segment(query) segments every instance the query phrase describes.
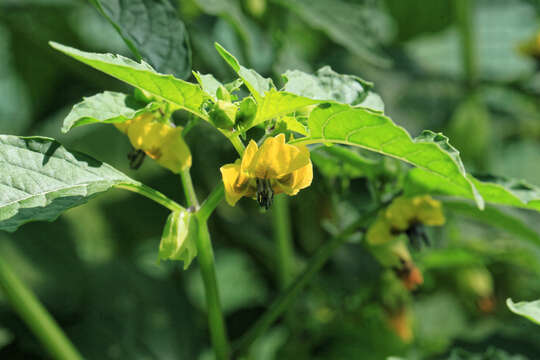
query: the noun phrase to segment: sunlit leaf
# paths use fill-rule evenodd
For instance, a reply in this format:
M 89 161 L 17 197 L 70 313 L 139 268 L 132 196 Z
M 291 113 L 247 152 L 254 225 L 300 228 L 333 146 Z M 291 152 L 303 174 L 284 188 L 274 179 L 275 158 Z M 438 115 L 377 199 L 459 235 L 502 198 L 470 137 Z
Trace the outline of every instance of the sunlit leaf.
M 259 103 L 266 92 L 275 87 L 271 79 L 263 77 L 254 70 L 246 68 L 239 63 L 237 59 L 220 45 L 216 42 L 215 47 L 221 56 L 238 75 L 242 79 L 244 83 L 258 103 Z
M 203 91 L 205 91 L 212 99 L 217 100 L 218 97 L 217 94 L 218 89 L 224 85 L 216 79 L 212 74 L 202 74 L 198 72 L 192 72 L 197 81 L 200 85 Z
M 257 111 L 254 121 L 251 125 L 252 126 L 268 120 L 289 114 L 295 111 L 306 107 L 310 105 L 314 105 L 323 101 L 319 100 L 316 100 L 290 93 L 271 89 L 270 91 L 266 92 L 264 97 L 258 102 Z
M 199 85 L 190 83 L 176 78 L 171 75 L 166 75 L 158 73 L 149 65 L 144 62 L 138 63 L 132 60 L 119 55 L 91 53 L 82 51 L 53 42 L 49 42 L 52 47 L 92 67 L 149 93 L 159 98 L 167 101 L 202 118 L 206 119 L 206 114 L 204 114 L 201 108 L 204 101 L 207 96 L 202 90 Z
M 317 100 L 331 100 L 347 104 L 364 106 L 379 111 L 384 111 L 384 104 L 380 96 L 370 90 L 374 85 L 356 76 L 350 75 L 343 75 L 335 72 L 329 66 L 325 66 L 317 71 L 316 74 L 310 74 L 297 70 L 288 70 L 283 76 L 285 83 L 283 90 L 294 94 Z
M 145 104 L 138 101 L 133 97 L 122 93 L 106 91 L 105 92 L 84 98 L 82 102 L 76 104 L 68 115 L 64 120 L 62 132 L 66 133 L 71 129 L 78 126 L 95 123 L 119 123 L 133 118 L 143 113 L 152 111 L 158 108 L 159 104 L 155 102 Z
M 81 153 L 69 151 L 53 139 L 40 137 L 21 137 L 0 135 L 0 230 L 14 231 L 22 224 L 32 221 L 46 220 L 51 221 L 56 219 L 63 211 L 86 202 L 94 196 L 119 184 L 136 184 L 136 182 L 110 166 Z
M 516 314 L 520 315 L 539 325 L 540 325 L 540 300 L 533 301 L 529 302 L 525 301 L 515 303 L 509 297 L 506 302 L 509 309 Z
M 482 182 L 468 174 L 468 179 L 474 184 L 480 194 L 487 202 L 495 204 L 531 209 L 540 211 L 540 189 L 521 180 L 501 178 L 502 177 L 485 177 Z M 455 184 L 445 179 L 442 179 L 421 169 L 412 169 L 408 174 L 405 185 L 405 192 L 411 195 L 422 193 L 426 193 L 462 197 L 472 199 L 471 195 Z
M 191 52 L 187 32 L 183 23 L 178 16 L 176 11 L 167 0 L 132 0 L 128 1 L 112 0 L 90 0 L 94 5 L 113 26 L 118 32 L 139 60 L 143 59 L 148 62 L 161 73 L 172 74 L 180 78 L 188 78 L 191 71 Z
M 444 135 L 426 131 L 413 140 L 403 128 L 396 125 L 387 117 L 380 113 L 348 105 L 327 103 L 320 105 L 311 112 L 308 122 L 310 131 L 310 137 L 297 139 L 291 142 L 314 143 L 320 142 L 327 143 L 338 143 L 360 147 L 402 160 L 426 171 L 434 177 L 450 183 L 474 199 L 479 207 L 483 209 L 483 200 L 472 181 L 468 178 L 463 165 L 459 157 L 459 152 L 449 144 L 448 139 Z

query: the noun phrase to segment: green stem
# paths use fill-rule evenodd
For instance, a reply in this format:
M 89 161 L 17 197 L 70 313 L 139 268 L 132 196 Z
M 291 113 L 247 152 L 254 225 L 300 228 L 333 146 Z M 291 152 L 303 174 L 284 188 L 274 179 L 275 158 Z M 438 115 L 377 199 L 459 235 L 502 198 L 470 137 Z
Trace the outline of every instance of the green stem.
M 146 197 L 158 203 L 172 211 L 181 211 L 185 210 L 182 206 L 177 203 L 158 191 L 151 188 L 141 183 L 123 183 L 115 185 L 115 187 L 123 189 L 137 193 Z
M 224 319 L 219 297 L 214 260 L 214 256 L 206 219 L 197 212 L 198 233 L 196 238 L 198 253 L 198 259 L 205 289 L 208 317 L 211 339 L 215 354 L 218 360 L 228 360 L 230 351 L 226 331 Z M 189 206 L 198 207 L 198 202 L 189 171 L 185 171 L 181 173 L 182 182 Z
M 454 2 L 461 40 L 462 59 L 466 77 L 467 85 L 471 88 L 473 88 L 476 82 L 478 74 L 477 59 L 475 48 L 475 41 L 473 23 L 473 12 L 474 0 L 457 0 Z
M 277 256 L 278 260 L 279 282 L 281 289 L 285 289 L 290 283 L 293 275 L 294 257 L 294 252 L 292 242 L 290 218 L 288 197 L 284 195 L 279 195 L 275 197 L 272 210 L 272 214 Z
M 192 180 L 189 169 L 188 169 L 181 171 L 181 179 L 188 207 L 193 207 L 198 208 L 199 204 L 197 198 L 193 185 Z
M 232 136 L 228 137 L 230 141 L 240 156 L 242 156 L 244 152 L 245 148 L 245 147 L 238 135 L 234 135 L 236 136 Z
M 0 288 L 4 291 L 7 298 L 14 309 L 45 347 L 54 359 L 65 360 L 82 360 L 82 356 L 78 352 L 67 337 L 60 328 L 52 317 L 43 306 L 29 288 L 24 285 L 4 259 L 0 258 Z
M 198 216 L 202 221 L 206 221 L 215 209 L 224 198 L 224 187 L 221 181 L 212 191 L 207 198 L 202 204 L 198 212 Z
M 295 280 L 288 286 L 286 290 L 279 295 L 268 309 L 255 323 L 241 339 L 235 344 L 234 349 L 239 354 L 245 353 L 258 336 L 264 333 L 288 308 L 302 289 L 306 286 L 313 277 L 341 244 L 345 242 L 348 237 L 355 232 L 364 229 L 358 229 L 369 223 L 377 213 L 380 207 L 368 213 L 360 219 L 346 228 L 339 234 L 321 246 L 310 260 L 303 272 L 297 276 Z

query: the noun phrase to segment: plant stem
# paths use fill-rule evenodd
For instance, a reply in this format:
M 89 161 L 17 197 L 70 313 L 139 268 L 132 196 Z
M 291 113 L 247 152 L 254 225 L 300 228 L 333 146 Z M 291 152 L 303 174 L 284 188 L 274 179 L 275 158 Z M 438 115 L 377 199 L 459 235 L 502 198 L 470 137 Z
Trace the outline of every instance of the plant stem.
M 137 193 L 146 197 L 158 203 L 172 211 L 184 211 L 185 209 L 177 203 L 158 191 L 151 188 L 141 183 L 123 183 L 115 185 L 115 187 L 120 188 Z
M 224 198 L 224 187 L 221 181 L 211 192 L 203 203 L 198 211 L 198 216 L 201 221 L 206 221 L 215 209 Z
M 234 346 L 235 353 L 242 354 L 246 352 L 258 336 L 265 332 L 280 315 L 287 310 L 298 294 L 309 282 L 342 243 L 352 234 L 371 221 L 380 208 L 378 206 L 375 210 L 371 211 L 355 222 L 346 228 L 339 234 L 321 246 L 310 260 L 303 272 L 297 276 L 295 280 L 288 286 L 286 290 L 279 295 L 268 309 L 255 323 L 252 327 Z
M 240 156 L 242 156 L 244 152 L 245 148 L 245 147 L 238 135 L 233 135 L 235 136 L 230 136 L 229 139 L 232 144 Z
M 463 66 L 464 67 L 467 84 L 470 88 L 473 88 L 476 82 L 478 73 L 477 60 L 475 49 L 475 40 L 473 24 L 473 14 L 472 10 L 474 5 L 474 0 L 455 0 L 455 7 L 461 40 L 461 47 Z
M 274 231 L 274 236 L 278 261 L 278 276 L 280 288 L 283 290 L 290 284 L 293 274 L 294 258 L 294 252 L 292 242 L 290 218 L 288 197 L 284 195 L 279 195 L 275 197 L 272 210 L 272 214 Z
M 210 236 L 208 229 L 206 218 L 197 213 L 196 219 L 198 224 L 198 233 L 196 238 L 198 253 L 198 259 L 205 289 L 209 325 L 212 344 L 217 360 L 228 360 L 230 351 L 226 331 L 225 324 L 220 302 L 216 276 L 213 251 Z M 185 171 L 181 173 L 182 182 L 189 206 L 198 207 L 198 202 L 189 171 Z M 217 201 L 211 201 L 217 205 Z M 211 205 L 207 205 L 208 210 Z M 209 213 L 205 209 L 205 213 Z
M 199 204 L 197 198 L 193 185 L 192 180 L 189 169 L 188 169 L 181 171 L 181 179 L 188 207 L 191 207 L 198 208 Z
M 4 259 L 0 258 L 0 287 L 15 310 L 48 351 L 53 358 L 61 360 L 82 360 L 82 356 L 78 352 L 67 337 L 60 328 L 52 317 L 31 291 L 31 290 L 24 285 Z

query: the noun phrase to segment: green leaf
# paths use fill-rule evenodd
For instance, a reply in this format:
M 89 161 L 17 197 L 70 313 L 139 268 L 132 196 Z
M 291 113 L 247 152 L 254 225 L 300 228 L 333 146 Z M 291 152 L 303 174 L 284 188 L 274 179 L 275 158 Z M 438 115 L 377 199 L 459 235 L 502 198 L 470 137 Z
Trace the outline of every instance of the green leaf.
M 306 127 L 294 117 L 292 116 L 282 116 L 281 121 L 285 126 L 287 130 L 295 132 L 302 135 L 307 136 L 308 134 Z
M 486 177 L 482 182 L 468 174 L 468 179 L 473 183 L 482 197 L 489 203 L 530 209 L 540 211 L 540 188 L 531 185 L 522 180 L 508 179 L 500 177 Z M 421 169 L 412 169 L 407 175 L 405 186 L 405 192 L 410 195 L 425 193 L 454 196 L 472 199 L 471 194 L 444 179 L 439 178 Z
M 354 75 L 343 75 L 335 72 L 328 65 L 316 71 L 315 75 L 306 73 L 298 70 L 289 70 L 282 76 L 286 82 L 284 86 L 283 90 L 291 93 L 313 99 L 322 100 L 331 100 L 342 103 L 367 107 L 377 111 L 384 112 L 384 105 L 380 96 L 370 91 L 374 85 Z
M 402 128 L 396 125 L 387 117 L 382 114 L 368 109 L 333 103 L 326 103 L 320 105 L 311 112 L 308 121 L 311 136 L 290 141 L 293 143 L 338 143 L 360 147 L 402 160 L 428 172 L 434 177 L 452 184 L 463 192 L 474 198 L 479 208 L 483 208 L 483 200 L 472 181 L 468 178 L 457 150 L 452 147 L 445 136 L 428 131 L 424 131 L 420 136 L 414 139 Z
M 322 102 L 322 100 L 316 100 L 286 92 L 271 89 L 270 91 L 266 92 L 265 96 L 257 102 L 257 112 L 254 120 L 251 126 L 254 126 L 268 120 L 293 113 L 297 110 Z
M 66 149 L 53 139 L 40 137 L 23 137 L 0 135 L 0 230 L 14 231 L 21 225 L 30 221 L 55 220 L 63 211 L 86 202 L 94 196 L 119 184 L 136 184 L 136 182 L 113 168 L 86 155 L 76 152 L 72 152 Z
M 203 91 L 199 85 L 190 83 L 176 78 L 171 75 L 166 75 L 158 73 L 149 65 L 144 62 L 138 63 L 132 60 L 119 55 L 91 53 L 82 51 L 50 41 L 51 46 L 67 55 L 92 67 L 153 95 L 159 98 L 167 101 L 206 120 L 207 116 L 202 110 L 203 103 L 208 96 Z
M 522 316 L 539 325 L 540 325 L 540 300 L 529 302 L 524 301 L 515 303 L 509 297 L 506 301 L 506 303 L 509 309 L 516 314 Z
M 540 245 L 540 235 L 535 230 L 531 229 L 528 225 L 518 218 L 491 206 L 487 206 L 482 212 L 472 205 L 466 202 L 458 200 L 452 200 L 446 199 L 444 202 L 444 206 L 445 210 L 450 210 L 456 213 L 467 216 L 512 234 L 516 235 L 537 245 Z M 489 202 L 489 198 L 485 197 L 486 202 Z
M 287 92 L 276 90 L 271 79 L 264 78 L 253 70 L 241 66 L 236 58 L 217 43 L 215 43 L 216 48 L 220 54 L 239 76 L 247 87 L 257 102 L 257 111 L 255 117 L 248 120 L 250 121 L 240 121 L 239 131 L 244 131 L 267 120 L 273 119 L 286 115 L 310 105 L 319 104 L 321 100 L 312 99 Z
M 219 21 L 224 21 L 228 22 L 237 34 L 244 44 L 244 50 L 247 60 L 250 64 L 258 69 L 262 69 L 269 70 L 273 61 L 271 41 L 258 24 L 244 14 L 240 2 L 236 0 L 196 0 L 197 5 L 206 13 L 215 16 L 219 16 Z
M 215 101 L 217 101 L 218 97 L 217 93 L 219 88 L 224 85 L 216 79 L 213 75 L 209 74 L 202 74 L 198 72 L 194 71 L 193 74 L 199 84 L 204 92 Z
M 159 251 L 159 259 L 179 260 L 184 262 L 184 270 L 187 269 L 197 254 L 196 238 L 197 236 L 197 220 L 193 213 L 186 210 L 172 212 L 168 217 L 162 234 Z
M 388 41 L 391 37 L 391 22 L 385 13 L 374 7 L 337 0 L 276 0 L 280 3 L 297 13 L 305 22 L 327 34 L 330 39 L 343 46 L 365 61 L 377 66 L 388 67 L 391 61 L 381 51 L 380 44 Z
M 259 104 L 265 93 L 271 89 L 275 88 L 271 79 L 263 77 L 254 70 L 243 67 L 234 56 L 227 51 L 219 44 L 215 42 L 215 47 L 221 56 L 238 75 L 243 81 L 246 86 L 257 102 Z
M 184 79 L 190 75 L 191 67 L 191 50 L 189 45 L 188 34 L 183 23 L 179 18 L 177 12 L 168 1 L 162 0 L 103 1 L 97 0 L 90 0 L 94 5 L 119 33 L 138 60 L 144 59 L 160 72 L 171 74 Z
M 333 155 L 327 151 L 327 147 L 322 147 L 311 151 L 310 156 L 312 161 L 322 174 L 326 177 L 336 177 L 357 178 L 367 175 L 360 166 L 354 166 Z
M 145 104 L 137 100 L 133 97 L 122 93 L 106 91 L 105 92 L 88 97 L 83 98 L 83 101 L 75 105 L 63 122 L 62 132 L 65 133 L 75 127 L 95 123 L 120 123 L 133 118 L 143 113 L 155 110 L 160 106 L 155 102 Z

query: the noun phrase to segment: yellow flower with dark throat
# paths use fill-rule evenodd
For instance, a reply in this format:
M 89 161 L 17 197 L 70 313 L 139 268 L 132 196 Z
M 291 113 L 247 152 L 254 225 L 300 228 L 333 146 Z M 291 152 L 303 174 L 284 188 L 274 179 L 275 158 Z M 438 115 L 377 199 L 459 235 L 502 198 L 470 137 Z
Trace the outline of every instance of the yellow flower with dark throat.
M 393 240 L 402 233 L 407 233 L 418 225 L 435 226 L 442 226 L 445 222 L 445 218 L 442 209 L 441 203 L 427 195 L 410 198 L 404 197 L 398 197 L 384 210 L 380 214 L 368 231 L 367 236 L 367 242 L 373 245 L 383 244 Z
M 190 151 L 182 136 L 183 127 L 175 127 L 168 123 L 154 120 L 154 114 L 143 114 L 133 119 L 120 123 L 114 124 L 118 129 L 127 135 L 132 145 L 135 149 L 144 151 L 144 153 L 164 167 L 170 170 L 174 173 L 179 173 L 183 170 L 190 167 L 192 163 L 192 159 Z
M 288 195 L 296 195 L 300 190 L 309 186 L 312 182 L 313 172 L 309 150 L 304 145 L 290 145 L 285 143 L 285 134 L 280 134 L 274 137 L 267 138 L 260 149 L 252 139 L 246 149 L 242 158 L 231 164 L 224 165 L 220 169 L 222 174 L 227 202 L 232 206 L 242 197 L 256 198 L 261 207 L 269 208 L 272 203 L 274 194 L 284 193 Z

